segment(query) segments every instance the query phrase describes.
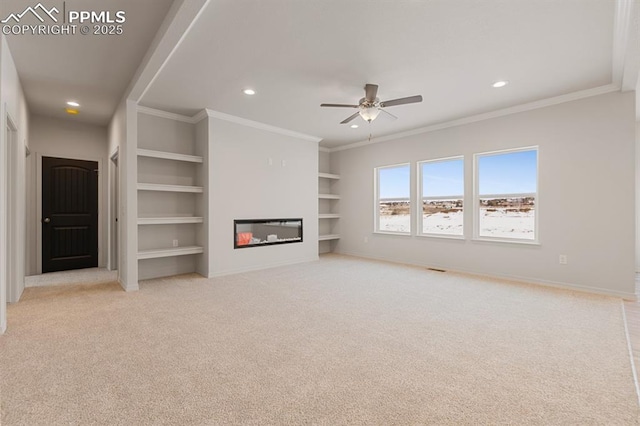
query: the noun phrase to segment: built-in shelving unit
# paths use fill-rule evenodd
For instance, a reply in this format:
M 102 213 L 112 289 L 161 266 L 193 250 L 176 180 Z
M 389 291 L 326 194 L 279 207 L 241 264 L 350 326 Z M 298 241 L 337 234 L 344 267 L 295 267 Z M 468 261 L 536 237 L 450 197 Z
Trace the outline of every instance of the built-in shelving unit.
M 205 251 L 206 242 L 204 203 L 203 199 L 206 189 L 203 185 L 206 181 L 203 170 L 206 166 L 205 157 L 196 154 L 202 153 L 202 144 L 197 135 L 195 125 L 178 118 L 141 112 L 138 116 L 138 147 L 137 151 L 138 163 L 138 270 L 139 279 L 143 279 L 198 271 L 204 259 L 202 255 Z
M 323 172 L 319 172 L 318 177 L 319 181 L 318 186 L 319 212 L 318 216 L 319 220 L 319 235 L 318 240 L 320 245 L 319 252 L 327 252 L 332 251 L 333 246 L 331 242 L 339 239 L 338 226 L 338 220 L 340 217 L 338 210 L 338 201 L 340 197 L 336 191 L 338 182 L 341 177 L 337 174 Z

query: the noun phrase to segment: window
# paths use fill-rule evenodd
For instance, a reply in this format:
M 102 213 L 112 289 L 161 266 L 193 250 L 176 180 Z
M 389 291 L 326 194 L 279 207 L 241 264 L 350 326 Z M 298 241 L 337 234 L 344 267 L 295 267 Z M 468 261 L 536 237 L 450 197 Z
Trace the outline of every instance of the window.
M 419 217 L 419 233 L 423 235 L 458 236 L 463 236 L 463 210 L 464 188 L 464 161 L 462 157 L 455 158 L 418 162 L 421 201 L 422 199 L 422 211 Z
M 482 154 L 476 154 L 476 238 L 487 239 L 537 241 L 537 223 L 536 206 L 538 198 L 537 189 L 537 169 L 538 149 L 534 147 L 514 150 Z
M 398 165 L 375 168 L 376 182 L 376 232 L 384 232 L 409 234 L 411 230 L 410 176 L 410 164 Z

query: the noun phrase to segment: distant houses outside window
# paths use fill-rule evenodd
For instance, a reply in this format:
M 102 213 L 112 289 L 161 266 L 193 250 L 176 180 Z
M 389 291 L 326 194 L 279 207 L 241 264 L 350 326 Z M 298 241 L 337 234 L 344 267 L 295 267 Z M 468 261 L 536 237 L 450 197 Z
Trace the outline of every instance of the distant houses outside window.
M 418 230 L 421 235 L 444 236 L 464 236 L 463 217 L 464 187 L 464 157 L 455 157 L 443 159 L 418 162 L 418 169 L 420 186 L 419 190 L 421 203 L 421 213 L 418 218 L 419 222 Z
M 406 234 L 410 234 L 411 230 L 411 212 L 410 189 L 410 164 L 401 164 L 397 165 L 379 167 L 375 169 L 376 204 L 375 218 L 376 224 L 375 231 L 380 232 Z
M 475 193 L 475 237 L 481 239 L 493 239 L 497 240 L 538 242 L 537 213 L 538 189 L 537 185 L 538 165 L 538 147 L 530 147 L 521 149 L 479 154 L 475 155 L 476 184 Z

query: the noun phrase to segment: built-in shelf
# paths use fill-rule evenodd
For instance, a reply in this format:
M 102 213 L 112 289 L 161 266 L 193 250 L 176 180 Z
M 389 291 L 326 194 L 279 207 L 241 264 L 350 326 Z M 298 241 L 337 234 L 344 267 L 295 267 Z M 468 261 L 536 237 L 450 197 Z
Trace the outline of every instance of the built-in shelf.
M 160 249 L 142 250 L 138 252 L 138 260 L 148 259 L 168 257 L 198 254 L 203 253 L 204 250 L 203 247 L 193 246 L 186 246 L 184 247 L 179 247 L 164 249 Z
M 203 187 L 195 186 L 172 185 L 160 184 L 142 183 L 138 183 L 138 190 L 155 191 L 175 192 L 196 193 L 203 193 Z
M 319 173 L 319 178 L 333 179 L 337 180 L 340 179 L 340 176 L 336 174 L 324 173 Z
M 144 149 L 138 149 L 137 152 L 138 156 L 163 159 L 180 161 L 196 163 L 203 163 L 203 157 L 190 155 L 167 152 L 159 151 Z
M 320 199 L 340 199 L 340 196 L 335 194 L 319 194 L 318 197 Z
M 318 215 L 319 219 L 336 219 L 340 218 L 340 215 L 338 214 L 331 213 L 327 214 L 320 214 Z
M 340 200 L 340 195 L 336 193 L 337 187 L 334 186 L 336 181 L 340 179 L 340 175 L 331 173 L 318 172 L 319 182 L 319 192 L 318 197 L 319 201 L 319 210 L 318 219 L 320 220 L 319 227 L 319 234 L 318 238 L 319 242 L 324 242 L 319 245 L 319 252 L 325 252 L 333 250 L 335 244 L 329 241 L 339 240 L 339 224 L 340 214 L 334 209 L 338 206 L 330 200 Z M 329 200 L 324 202 L 321 200 Z
M 144 217 L 138 218 L 138 225 L 151 225 L 174 224 L 188 224 L 203 223 L 203 217 L 192 217 Z

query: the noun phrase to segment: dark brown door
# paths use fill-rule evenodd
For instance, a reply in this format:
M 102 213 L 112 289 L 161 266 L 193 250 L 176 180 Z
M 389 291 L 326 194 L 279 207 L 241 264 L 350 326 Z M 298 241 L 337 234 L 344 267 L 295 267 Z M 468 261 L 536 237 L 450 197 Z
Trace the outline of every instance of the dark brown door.
M 49 272 L 94 267 L 98 267 L 98 163 L 94 162 L 47 157 L 43 157 L 42 164 L 42 273 Z

